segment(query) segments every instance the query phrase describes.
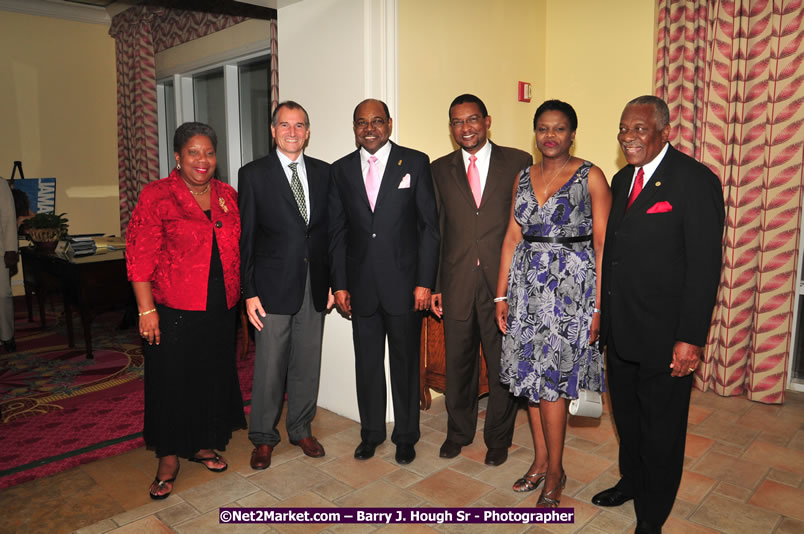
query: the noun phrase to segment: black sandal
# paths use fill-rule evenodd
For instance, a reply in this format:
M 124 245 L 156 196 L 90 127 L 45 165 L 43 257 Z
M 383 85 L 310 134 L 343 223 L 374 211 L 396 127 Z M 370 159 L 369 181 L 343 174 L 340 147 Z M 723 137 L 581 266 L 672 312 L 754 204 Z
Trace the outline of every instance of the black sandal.
M 155 478 L 151 485 L 151 488 L 149 488 L 149 494 L 152 500 L 160 500 L 165 499 L 172 493 L 173 487 L 169 488 L 171 490 L 164 494 L 154 493 L 153 489 L 155 489 L 157 492 L 162 489 L 168 484 L 173 484 L 175 481 L 179 471 L 180 465 L 179 463 L 172 478 L 164 480 L 159 480 L 158 475 Z M 155 483 L 157 487 L 153 488 Z
M 188 458 L 190 462 L 200 463 L 210 471 L 215 472 L 223 472 L 228 468 L 228 464 L 222 461 L 222 458 L 219 454 L 215 453 L 214 456 L 201 458 L 196 457 L 192 457 Z M 213 462 L 211 461 L 224 463 L 224 466 L 221 468 L 215 468 L 208 466 L 205 462 Z

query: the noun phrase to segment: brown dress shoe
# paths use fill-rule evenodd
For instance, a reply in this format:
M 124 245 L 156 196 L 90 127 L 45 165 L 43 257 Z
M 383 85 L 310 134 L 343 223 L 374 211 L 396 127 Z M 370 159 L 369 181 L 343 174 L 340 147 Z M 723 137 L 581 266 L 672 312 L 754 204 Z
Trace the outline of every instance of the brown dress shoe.
M 323 447 L 315 437 L 310 436 L 298 441 L 291 441 L 292 444 L 300 447 L 306 456 L 316 458 L 325 456 L 325 451 Z
M 263 444 L 256 446 L 252 453 L 250 465 L 251 465 L 252 469 L 261 470 L 268 468 L 271 463 L 271 458 L 273 446 Z

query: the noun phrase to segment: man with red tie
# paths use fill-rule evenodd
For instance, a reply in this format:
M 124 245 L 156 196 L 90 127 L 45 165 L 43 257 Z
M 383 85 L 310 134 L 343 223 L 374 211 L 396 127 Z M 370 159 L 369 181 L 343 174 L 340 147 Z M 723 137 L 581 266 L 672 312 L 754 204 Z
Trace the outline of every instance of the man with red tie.
M 415 457 L 415 444 L 419 438 L 419 359 L 421 312 L 429 307 L 431 290 L 435 284 L 439 247 L 439 230 L 429 160 L 426 154 L 388 142 L 393 123 L 386 104 L 370 98 L 360 103 L 353 113 L 353 128 L 358 149 L 332 164 L 329 209 L 331 283 L 338 309 L 352 319 L 355 359 L 357 396 L 361 425 L 361 441 L 353 456 L 362 460 L 372 457 L 377 446 L 385 440 L 386 393 L 384 363 L 386 337 L 389 345 L 389 363 L 395 423 L 391 439 L 396 445 L 396 462 L 408 465 Z
M 641 96 L 628 103 L 621 116 L 618 139 L 628 164 L 612 178 L 612 209 L 609 217 L 603 258 L 602 285 L 601 347 L 607 346 L 607 371 L 614 418 L 620 440 L 619 463 L 621 478 L 617 485 L 595 495 L 591 501 L 598 506 L 618 506 L 633 498 L 637 521 L 636 533 L 659 533 L 673 506 L 682 475 L 688 412 L 693 374 L 702 361 L 720 276 L 724 217 L 724 202 L 720 181 L 707 167 L 678 151 L 667 143 L 670 131 L 667 103 L 654 96 Z
M 444 319 L 446 363 L 446 404 L 448 412 L 447 436 L 440 450 L 440 457 L 453 458 L 474 439 L 478 412 L 479 349 L 482 345 L 488 373 L 489 396 L 484 426 L 484 440 L 487 447 L 485 464 L 495 466 L 504 463 L 512 440 L 516 410 L 516 401 L 499 379 L 502 336 L 495 322 L 495 295 L 500 259 L 500 252 L 510 213 L 514 183 L 520 171 L 532 164 L 532 155 L 517 149 L 498 146 L 486 138 L 491 119 L 483 102 L 476 95 L 464 94 L 455 98 L 449 108 L 450 130 L 459 149 L 432 162 L 432 171 L 440 219 L 441 245 L 439 277 L 431 303 L 433 312 Z

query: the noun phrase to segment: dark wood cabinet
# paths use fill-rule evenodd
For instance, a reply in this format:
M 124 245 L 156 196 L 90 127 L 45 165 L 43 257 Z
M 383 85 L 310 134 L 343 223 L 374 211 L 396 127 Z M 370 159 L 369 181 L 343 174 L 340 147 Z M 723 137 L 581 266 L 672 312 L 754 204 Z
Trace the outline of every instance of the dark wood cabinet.
M 431 400 L 430 388 L 442 393 L 446 390 L 445 349 L 443 322 L 428 312 L 423 320 L 421 338 L 420 361 L 420 408 L 425 411 L 431 407 Z M 478 354 L 480 365 L 478 384 L 478 396 L 488 393 L 487 369 L 481 350 Z
M 72 315 L 72 307 L 78 308 L 83 329 L 87 358 L 92 359 L 92 346 L 91 323 L 96 313 L 102 310 L 123 309 L 134 304 L 133 292 L 127 278 L 124 251 L 105 251 L 82 257 L 70 257 L 49 252 L 44 252 L 31 248 L 22 248 L 21 252 L 23 267 L 25 290 L 29 319 L 32 319 L 32 296 L 37 295 L 41 324 L 45 328 L 44 295 L 51 292 L 59 292 L 63 295 L 65 317 L 68 334 L 68 343 L 71 348 L 75 346 Z

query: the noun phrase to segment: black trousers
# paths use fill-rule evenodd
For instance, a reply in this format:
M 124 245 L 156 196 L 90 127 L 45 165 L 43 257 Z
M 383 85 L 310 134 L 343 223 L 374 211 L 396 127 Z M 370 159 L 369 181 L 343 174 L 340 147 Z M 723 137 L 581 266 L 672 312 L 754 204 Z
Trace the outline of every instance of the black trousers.
M 361 439 L 379 444 L 386 439 L 385 415 L 387 394 L 384 365 L 386 337 L 388 342 L 390 379 L 395 422 L 391 440 L 396 444 L 415 444 L 420 438 L 419 421 L 419 371 L 420 337 L 422 313 L 413 311 L 400 315 L 391 315 L 379 307 L 375 313 L 367 316 L 353 315 L 352 320 L 354 342 L 357 396 L 361 427 Z
M 624 359 L 617 351 L 615 341 L 611 335 L 607 344 L 608 380 L 614 418 L 620 440 L 619 463 L 621 478 L 616 487 L 623 493 L 634 496 L 637 519 L 658 526 L 663 525 L 672 509 L 682 476 L 688 416 L 692 382 L 692 375 L 677 378 L 671 376 L 669 367 L 658 367 Z

